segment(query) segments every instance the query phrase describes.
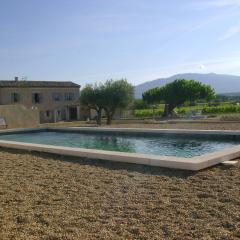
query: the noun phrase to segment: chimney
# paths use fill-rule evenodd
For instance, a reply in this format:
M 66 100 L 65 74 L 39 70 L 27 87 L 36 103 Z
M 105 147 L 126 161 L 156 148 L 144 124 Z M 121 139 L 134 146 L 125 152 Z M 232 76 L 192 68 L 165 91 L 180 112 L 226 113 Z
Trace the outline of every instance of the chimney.
M 20 79 L 17 77 L 14 78 L 16 82 L 17 81 Z

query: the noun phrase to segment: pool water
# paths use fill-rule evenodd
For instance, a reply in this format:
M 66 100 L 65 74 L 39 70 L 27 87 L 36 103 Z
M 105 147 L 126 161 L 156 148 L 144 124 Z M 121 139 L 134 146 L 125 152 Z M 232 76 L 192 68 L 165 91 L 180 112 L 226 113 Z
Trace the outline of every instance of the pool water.
M 219 136 L 203 137 L 195 137 L 191 135 L 186 135 L 176 136 L 172 134 L 139 136 L 130 134 L 118 135 L 115 133 L 109 134 L 111 133 L 86 133 L 58 132 L 47 131 L 43 132 L 40 132 L 9 134 L 0 135 L 0 140 L 14 141 L 30 143 L 42 144 L 80 148 L 94 149 L 114 151 L 149 154 L 166 156 L 187 157 L 192 157 L 229 148 L 240 144 L 240 140 L 234 140 L 230 138 L 219 138 Z

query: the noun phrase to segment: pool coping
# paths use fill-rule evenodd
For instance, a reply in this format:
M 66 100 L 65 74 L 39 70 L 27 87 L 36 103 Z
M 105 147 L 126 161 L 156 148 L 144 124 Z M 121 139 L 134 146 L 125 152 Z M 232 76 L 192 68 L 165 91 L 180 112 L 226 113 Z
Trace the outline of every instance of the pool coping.
M 197 171 L 206 168 L 213 166 L 222 162 L 231 160 L 240 157 L 240 145 L 239 145 L 223 150 L 205 154 L 200 156 L 190 158 L 178 157 L 173 157 L 149 154 L 127 153 L 123 152 L 99 150 L 95 149 L 76 148 L 59 146 L 40 144 L 27 143 L 12 141 L 0 140 L 0 147 L 18 149 L 30 151 L 44 152 L 69 156 L 82 157 L 93 159 L 99 159 L 119 162 L 140 164 L 152 166 L 172 168 Z M 106 132 L 133 133 L 174 134 L 194 134 L 207 135 L 211 134 L 218 135 L 240 135 L 240 131 L 224 130 L 204 130 L 182 129 L 161 129 L 139 128 L 114 128 L 92 127 L 42 127 L 38 128 L 28 128 L 14 129 L 0 130 L 0 133 L 13 133 L 55 130 L 70 131 Z

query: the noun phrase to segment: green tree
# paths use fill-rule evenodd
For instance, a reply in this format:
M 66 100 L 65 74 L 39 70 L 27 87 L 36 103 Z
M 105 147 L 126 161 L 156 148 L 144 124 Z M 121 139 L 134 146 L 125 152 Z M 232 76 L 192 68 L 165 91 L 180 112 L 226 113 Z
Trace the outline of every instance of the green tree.
M 132 85 L 128 83 L 126 79 L 123 79 L 119 80 L 107 80 L 101 87 L 101 93 L 103 94 L 104 98 L 104 102 L 103 107 L 105 111 L 107 118 L 107 124 L 110 125 L 113 117 L 117 109 L 123 109 L 130 105 L 132 103 L 133 99 L 134 89 Z
M 102 90 L 102 86 L 97 84 L 93 85 L 88 84 L 88 85 L 81 90 L 80 97 L 80 103 L 86 106 L 90 109 L 92 109 L 96 111 L 97 113 L 97 124 L 100 125 L 101 125 L 102 112 L 103 109 L 104 97 L 101 91 Z
M 165 105 L 164 116 L 171 115 L 175 107 L 177 107 L 183 104 L 187 101 L 193 102 L 200 99 L 205 99 L 208 101 L 214 98 L 215 94 L 214 89 L 210 86 L 194 80 L 177 79 L 173 82 L 167 84 L 161 87 L 154 88 L 147 91 L 143 94 L 143 100 L 150 104 L 157 103 L 164 101 Z

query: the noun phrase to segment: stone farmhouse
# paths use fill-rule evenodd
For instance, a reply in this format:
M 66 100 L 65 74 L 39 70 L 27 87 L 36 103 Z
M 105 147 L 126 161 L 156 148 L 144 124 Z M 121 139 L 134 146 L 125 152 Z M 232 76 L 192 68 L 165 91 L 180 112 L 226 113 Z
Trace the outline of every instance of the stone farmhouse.
M 71 121 L 80 119 L 80 106 L 79 101 L 80 89 L 80 85 L 72 82 L 48 81 L 35 81 L 19 80 L 16 76 L 14 80 L 0 80 L 0 118 L 8 118 L 9 121 L 14 120 L 10 118 L 16 118 L 21 117 L 13 112 L 9 116 L 9 112 L 7 113 L 6 109 L 15 109 L 12 111 L 19 112 L 25 110 L 26 114 L 28 113 L 30 117 L 33 112 L 38 114 L 38 121 L 41 123 L 46 123 L 62 121 Z M 1 108 L 4 110 L 1 112 Z

